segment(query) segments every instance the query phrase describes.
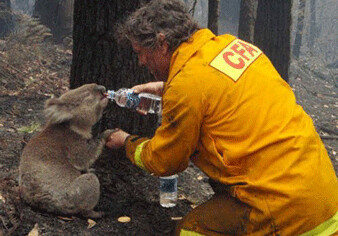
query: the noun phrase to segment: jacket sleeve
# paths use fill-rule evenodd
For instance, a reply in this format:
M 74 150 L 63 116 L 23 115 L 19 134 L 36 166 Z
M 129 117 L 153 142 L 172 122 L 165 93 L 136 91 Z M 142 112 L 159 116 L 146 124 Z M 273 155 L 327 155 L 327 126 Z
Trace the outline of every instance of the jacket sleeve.
M 196 149 L 199 138 L 201 125 L 203 114 L 201 94 L 181 83 L 177 83 L 167 87 L 163 96 L 163 104 L 162 123 L 155 133 L 154 137 L 150 139 L 141 138 L 137 136 L 130 136 L 126 142 L 126 152 L 128 157 L 132 162 L 143 169 L 160 176 L 171 175 L 182 171 L 186 169 L 189 163 L 189 159 Z

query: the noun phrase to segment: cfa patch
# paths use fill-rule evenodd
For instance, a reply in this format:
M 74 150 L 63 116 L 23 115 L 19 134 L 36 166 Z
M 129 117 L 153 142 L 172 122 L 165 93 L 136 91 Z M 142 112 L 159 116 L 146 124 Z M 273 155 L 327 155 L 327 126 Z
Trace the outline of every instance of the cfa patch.
M 235 39 L 225 48 L 211 61 L 210 66 L 211 66 L 225 74 L 229 77 L 236 82 L 241 76 L 244 72 L 262 53 L 260 49 L 253 45 L 239 39 Z

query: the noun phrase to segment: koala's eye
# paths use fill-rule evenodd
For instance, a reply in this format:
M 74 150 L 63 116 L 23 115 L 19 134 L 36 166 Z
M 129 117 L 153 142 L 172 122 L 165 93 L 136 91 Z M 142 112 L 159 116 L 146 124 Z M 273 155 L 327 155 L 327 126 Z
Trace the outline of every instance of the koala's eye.
M 97 85 L 94 89 L 94 91 L 96 91 L 102 94 L 104 94 L 106 92 L 106 88 L 105 87 L 101 85 Z

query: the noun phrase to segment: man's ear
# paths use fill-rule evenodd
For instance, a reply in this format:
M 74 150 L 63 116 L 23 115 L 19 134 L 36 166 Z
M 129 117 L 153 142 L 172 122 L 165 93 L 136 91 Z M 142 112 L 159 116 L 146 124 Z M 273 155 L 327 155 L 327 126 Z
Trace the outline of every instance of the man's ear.
M 167 41 L 166 40 L 166 36 L 162 33 L 161 32 L 157 34 L 158 41 L 158 45 L 162 53 L 165 54 L 169 51 L 169 46 Z

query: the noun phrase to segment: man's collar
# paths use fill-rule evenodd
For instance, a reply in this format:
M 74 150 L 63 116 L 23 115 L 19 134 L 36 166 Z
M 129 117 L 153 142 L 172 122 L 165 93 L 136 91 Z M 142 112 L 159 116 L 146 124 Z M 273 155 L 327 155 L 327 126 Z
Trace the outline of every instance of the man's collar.
M 197 31 L 185 42 L 182 43 L 174 52 L 171 58 L 169 73 L 167 83 L 171 83 L 170 82 L 175 75 L 179 72 L 182 67 L 191 57 L 198 50 L 207 42 L 215 36 L 209 29 L 205 28 Z

